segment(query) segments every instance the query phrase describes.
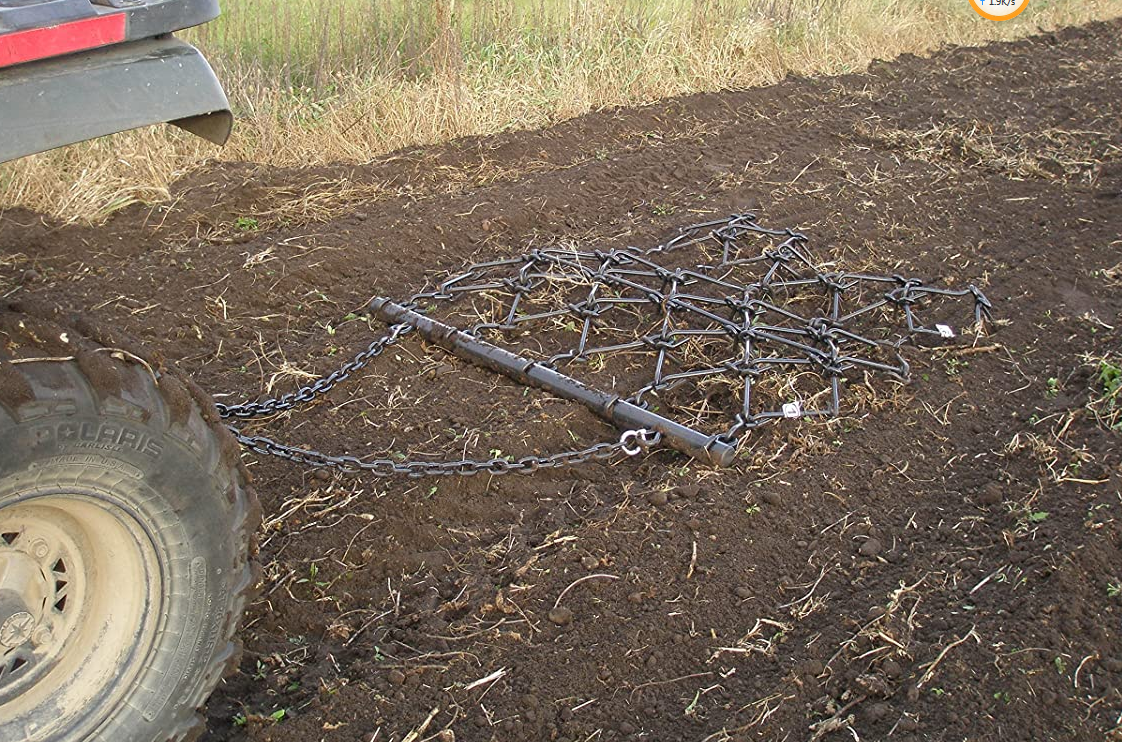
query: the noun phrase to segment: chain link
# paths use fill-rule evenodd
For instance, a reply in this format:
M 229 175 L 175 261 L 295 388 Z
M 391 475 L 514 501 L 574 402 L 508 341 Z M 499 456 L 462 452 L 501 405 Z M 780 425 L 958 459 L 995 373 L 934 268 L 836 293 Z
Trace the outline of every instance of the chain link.
M 347 455 L 333 456 L 320 452 L 279 443 L 266 437 L 245 435 L 235 428 L 230 427 L 236 438 L 243 446 L 256 453 L 274 456 L 296 463 L 319 468 L 332 468 L 350 474 L 366 472 L 378 477 L 404 475 L 413 478 L 432 476 L 473 476 L 480 473 L 499 475 L 511 473 L 528 473 L 540 470 L 573 466 L 593 461 L 609 460 L 621 454 L 631 458 L 658 444 L 662 437 L 657 432 L 645 429 L 624 431 L 616 442 L 595 444 L 583 449 L 576 449 L 545 456 L 527 456 L 517 459 L 494 458 L 486 460 L 431 461 L 378 459 L 366 460 Z
M 553 469 L 612 459 L 618 456 L 633 457 L 658 444 L 662 437 L 657 432 L 645 429 L 624 431 L 615 443 L 601 443 L 582 449 L 573 449 L 546 456 L 527 456 L 520 458 L 464 459 L 456 461 L 434 461 L 382 459 L 364 460 L 351 455 L 331 455 L 318 451 L 280 443 L 264 436 L 248 435 L 232 424 L 227 427 L 241 445 L 254 453 L 272 456 L 310 467 L 335 469 L 347 474 L 368 473 L 382 478 L 400 475 L 415 478 L 451 475 L 469 477 L 481 473 L 496 475 L 512 473 L 530 473 L 543 469 Z M 366 349 L 334 371 L 295 391 L 276 397 L 230 405 L 218 403 L 216 407 L 221 418 L 247 420 L 296 409 L 325 394 L 363 368 L 415 328 L 406 324 L 395 324 L 387 333 L 371 342 Z M 413 309 L 420 298 L 431 298 L 431 294 L 417 294 L 405 306 Z
M 252 419 L 294 409 L 327 393 L 336 385 L 348 379 L 355 373 L 365 368 L 368 364 L 401 338 L 414 329 L 405 323 L 392 326 L 389 332 L 370 343 L 368 347 L 342 366 L 328 375 L 315 380 L 312 384 L 278 397 L 255 401 L 248 401 L 233 405 L 216 404 L 220 418 Z

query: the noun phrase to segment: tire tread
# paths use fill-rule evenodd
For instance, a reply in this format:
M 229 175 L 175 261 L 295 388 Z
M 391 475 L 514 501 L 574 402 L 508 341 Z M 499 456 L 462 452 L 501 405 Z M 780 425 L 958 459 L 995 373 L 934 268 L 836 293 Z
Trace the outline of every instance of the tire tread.
M 139 399 L 149 416 L 145 424 L 201 446 L 201 459 L 222 484 L 226 497 L 233 493 L 229 530 L 245 556 L 226 613 L 223 630 L 207 667 L 200 672 L 203 682 L 188 703 L 178 706 L 169 728 L 160 731 L 157 739 L 172 742 L 190 742 L 202 734 L 206 720 L 200 711 L 218 681 L 238 668 L 242 646 L 237 632 L 243 613 L 257 593 L 260 573 L 255 534 L 261 519 L 261 508 L 249 483 L 250 477 L 240 459 L 238 445 L 219 418 L 211 400 L 197 385 L 164 364 L 140 363 L 141 354 L 117 337 L 87 322 L 80 323 L 82 334 L 56 310 L 0 304 L 0 381 L 22 379 L 25 383 L 0 384 L 0 411 L 17 423 L 24 420 L 29 405 L 70 401 L 78 407 L 101 411 L 110 399 L 135 407 Z M 92 383 L 83 369 L 91 365 L 74 360 L 57 362 L 64 372 L 57 375 L 57 367 L 50 372 L 53 385 L 62 377 L 66 385 L 44 392 L 45 386 L 33 384 L 33 378 L 47 362 L 12 364 L 18 358 L 40 357 L 39 352 L 59 353 L 57 338 L 65 334 L 75 359 L 97 352 L 99 373 L 114 369 L 113 379 L 105 376 L 100 383 Z M 126 399 L 113 383 L 118 380 L 134 399 Z

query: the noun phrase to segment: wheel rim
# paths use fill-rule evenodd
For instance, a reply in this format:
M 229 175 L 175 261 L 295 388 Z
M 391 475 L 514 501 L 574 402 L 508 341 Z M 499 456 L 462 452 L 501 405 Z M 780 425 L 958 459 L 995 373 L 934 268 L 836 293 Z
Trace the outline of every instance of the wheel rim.
M 159 561 L 151 537 L 122 506 L 104 499 L 75 493 L 42 494 L 0 508 L 0 738 L 7 727 L 23 733 L 28 739 L 47 739 L 92 729 L 108 717 L 142 668 L 155 637 L 162 583 Z

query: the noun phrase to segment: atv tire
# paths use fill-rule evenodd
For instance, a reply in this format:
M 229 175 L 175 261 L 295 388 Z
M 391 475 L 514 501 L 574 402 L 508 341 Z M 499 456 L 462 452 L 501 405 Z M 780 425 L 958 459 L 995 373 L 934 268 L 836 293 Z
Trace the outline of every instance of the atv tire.
M 237 626 L 258 579 L 250 551 L 260 514 L 231 435 L 219 422 L 212 403 L 192 385 L 151 364 L 95 328 L 79 325 L 81 333 L 62 327 L 54 318 L 0 306 L 0 740 L 38 742 L 158 742 L 192 738 L 202 730 L 201 707 L 224 673 L 238 663 Z

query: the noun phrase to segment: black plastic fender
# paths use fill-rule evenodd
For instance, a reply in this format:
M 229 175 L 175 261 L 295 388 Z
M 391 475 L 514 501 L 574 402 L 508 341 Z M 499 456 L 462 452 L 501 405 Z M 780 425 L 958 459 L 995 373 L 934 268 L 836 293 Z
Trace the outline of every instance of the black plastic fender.
M 227 98 L 210 65 L 194 46 L 170 36 L 117 45 L 74 55 L 20 65 L 0 71 L 0 162 L 93 138 L 163 122 L 172 123 L 217 144 L 225 144 L 234 123 Z

